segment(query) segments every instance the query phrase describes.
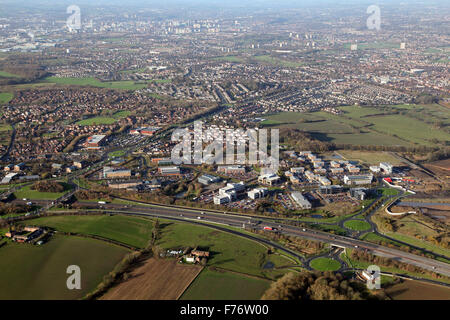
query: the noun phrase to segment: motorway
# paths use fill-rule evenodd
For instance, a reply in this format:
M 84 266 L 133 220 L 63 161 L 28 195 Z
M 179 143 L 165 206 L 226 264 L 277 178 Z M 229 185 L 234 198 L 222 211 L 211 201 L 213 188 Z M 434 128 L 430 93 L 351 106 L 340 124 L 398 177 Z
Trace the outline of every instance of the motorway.
M 167 207 L 163 205 L 139 205 L 109 204 L 103 205 L 91 203 L 81 203 L 90 206 L 97 206 L 101 209 L 108 212 L 125 214 L 146 216 L 177 220 L 185 222 L 210 223 L 240 228 L 249 227 L 262 230 L 265 227 L 272 227 L 274 231 L 282 234 L 289 235 L 322 242 L 330 243 L 335 246 L 345 248 L 356 248 L 369 251 L 375 255 L 387 257 L 400 262 L 406 263 L 441 274 L 446 276 L 450 276 L 450 265 L 443 262 L 409 253 L 396 249 L 385 247 L 372 243 L 344 236 L 335 235 L 328 233 L 294 226 L 282 223 L 281 224 L 269 219 L 264 219 L 253 216 L 245 216 L 237 214 L 220 213 L 191 209 Z

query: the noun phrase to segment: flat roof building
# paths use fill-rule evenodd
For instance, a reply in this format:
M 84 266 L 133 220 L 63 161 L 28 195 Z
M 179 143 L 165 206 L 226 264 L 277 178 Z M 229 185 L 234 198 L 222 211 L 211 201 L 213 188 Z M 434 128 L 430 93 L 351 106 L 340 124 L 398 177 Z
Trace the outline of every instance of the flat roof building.
M 312 204 L 299 192 L 294 192 L 290 194 L 292 198 L 302 209 L 310 209 L 312 208 Z

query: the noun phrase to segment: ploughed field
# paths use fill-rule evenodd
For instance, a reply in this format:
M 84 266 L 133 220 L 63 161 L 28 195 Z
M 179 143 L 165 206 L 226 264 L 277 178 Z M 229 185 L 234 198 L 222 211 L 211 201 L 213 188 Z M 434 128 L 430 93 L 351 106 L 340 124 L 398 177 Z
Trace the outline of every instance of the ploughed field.
M 100 300 L 177 300 L 201 271 L 202 267 L 195 265 L 184 265 L 178 263 L 176 259 L 161 259 L 151 258 L 130 273 L 130 278 L 110 289 Z

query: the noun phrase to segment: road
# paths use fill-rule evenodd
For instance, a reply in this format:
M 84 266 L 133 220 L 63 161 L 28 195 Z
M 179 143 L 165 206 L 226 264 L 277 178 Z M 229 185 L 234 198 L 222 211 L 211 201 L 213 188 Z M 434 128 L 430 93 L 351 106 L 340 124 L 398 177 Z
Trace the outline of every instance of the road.
M 428 270 L 442 274 L 446 276 L 450 276 L 450 265 L 443 262 L 409 253 L 396 249 L 385 247 L 372 243 L 344 236 L 335 235 L 305 228 L 301 228 L 282 223 L 275 223 L 269 220 L 262 220 L 257 217 L 250 217 L 237 214 L 231 214 L 217 213 L 193 209 L 189 209 L 165 207 L 162 205 L 156 206 L 152 206 L 113 204 L 100 205 L 95 203 L 83 203 L 92 206 L 97 206 L 101 209 L 116 213 L 147 216 L 170 219 L 174 219 L 185 222 L 191 222 L 212 223 L 240 228 L 247 227 L 251 227 L 257 229 L 262 229 L 265 227 L 270 227 L 283 234 L 318 241 L 329 243 L 335 246 L 346 248 L 356 248 L 369 251 L 375 255 L 387 257 L 400 262 L 407 263 Z

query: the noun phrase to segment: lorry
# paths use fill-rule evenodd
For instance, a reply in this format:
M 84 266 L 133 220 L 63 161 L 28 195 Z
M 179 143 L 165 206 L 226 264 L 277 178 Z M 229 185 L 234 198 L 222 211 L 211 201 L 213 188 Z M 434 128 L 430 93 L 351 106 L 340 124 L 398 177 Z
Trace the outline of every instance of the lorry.
M 98 205 L 99 204 L 105 205 L 107 203 L 104 201 L 98 201 Z
M 274 231 L 275 229 L 271 227 L 267 226 L 266 227 L 265 225 L 264 230 L 270 231 Z

